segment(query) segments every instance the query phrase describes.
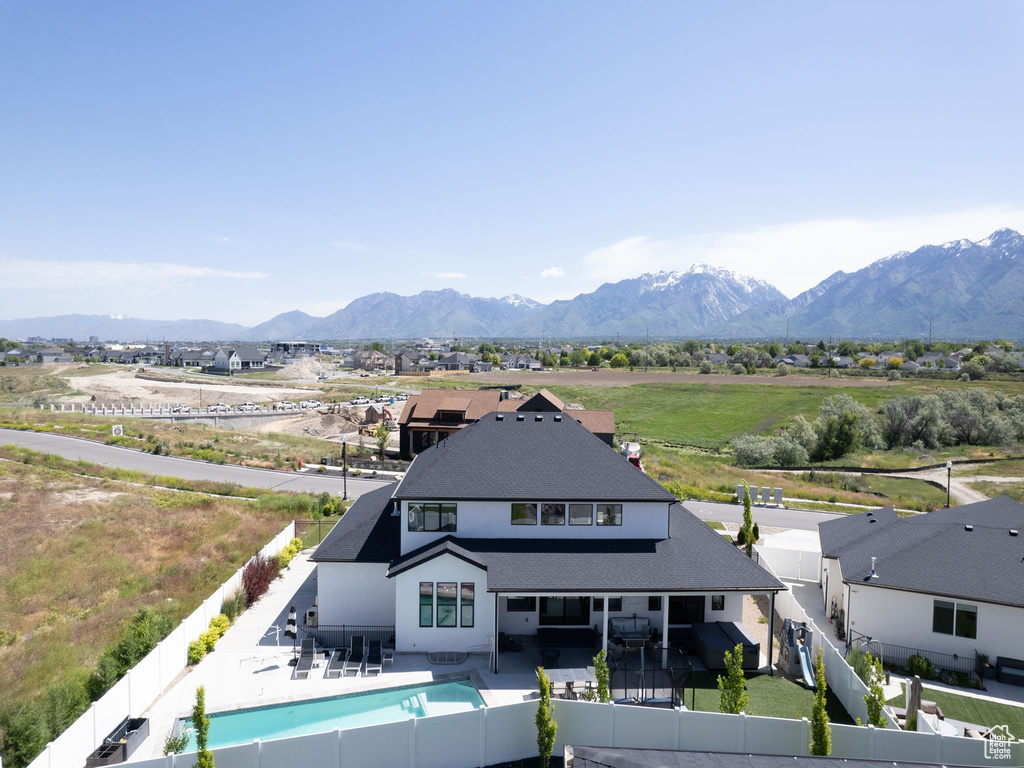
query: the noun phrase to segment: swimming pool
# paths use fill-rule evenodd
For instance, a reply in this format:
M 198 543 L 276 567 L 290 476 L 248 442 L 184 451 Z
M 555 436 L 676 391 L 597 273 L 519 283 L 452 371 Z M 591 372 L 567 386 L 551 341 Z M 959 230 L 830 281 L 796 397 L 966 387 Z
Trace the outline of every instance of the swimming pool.
M 484 703 L 477 689 L 469 679 L 464 679 L 414 686 L 408 686 L 209 714 L 210 724 L 208 745 L 210 749 L 249 743 L 256 739 L 267 740 L 396 721 L 480 709 Z M 196 745 L 190 719 L 184 718 L 178 722 L 189 734 L 188 751 L 195 751 Z

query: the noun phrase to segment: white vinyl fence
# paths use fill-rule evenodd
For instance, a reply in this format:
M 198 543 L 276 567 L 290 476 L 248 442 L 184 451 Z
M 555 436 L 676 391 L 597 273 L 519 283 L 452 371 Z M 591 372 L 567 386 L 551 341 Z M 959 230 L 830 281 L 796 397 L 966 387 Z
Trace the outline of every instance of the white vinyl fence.
M 213 750 L 217 768 L 472 768 L 536 756 L 535 701 L 472 711 L 288 738 Z M 554 716 L 558 724 L 556 754 L 565 744 L 627 748 L 669 749 L 804 756 L 809 755 L 810 725 L 807 719 L 797 720 L 555 700 Z M 982 740 L 852 726 L 832 726 L 832 756 L 852 758 L 927 761 L 943 764 L 990 766 Z M 132 762 L 133 768 L 192 768 L 196 759 L 194 753 Z M 1020 764 L 1022 744 L 1012 745 L 1014 765 Z
M 808 551 L 796 549 L 759 546 L 756 548 L 760 563 L 771 570 L 781 579 L 801 581 L 820 582 L 821 552 Z
M 89 709 L 54 741 L 30 764 L 29 768 L 80 768 L 105 737 L 127 717 L 137 717 L 148 708 L 187 665 L 187 646 L 208 628 L 210 619 L 219 613 L 223 602 L 241 586 L 241 567 L 216 591 L 102 697 L 91 705 Z M 277 555 L 294 537 L 295 525 L 293 521 L 260 551 L 265 558 Z

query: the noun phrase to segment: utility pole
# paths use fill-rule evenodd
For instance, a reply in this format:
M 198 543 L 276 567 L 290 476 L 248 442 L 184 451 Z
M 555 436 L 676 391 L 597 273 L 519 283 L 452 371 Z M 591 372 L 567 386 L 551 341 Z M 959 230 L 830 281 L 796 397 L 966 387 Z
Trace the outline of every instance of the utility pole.
M 645 372 L 649 370 L 650 346 L 650 342 L 649 323 L 646 327 L 646 333 L 645 366 Z

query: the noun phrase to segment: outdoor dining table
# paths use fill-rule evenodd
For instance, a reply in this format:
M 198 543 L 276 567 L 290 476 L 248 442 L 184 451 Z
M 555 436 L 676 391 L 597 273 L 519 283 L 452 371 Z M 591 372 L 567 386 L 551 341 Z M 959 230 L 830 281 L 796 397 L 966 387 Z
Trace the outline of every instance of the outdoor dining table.
M 586 668 L 567 668 L 561 669 L 544 670 L 552 683 L 561 683 L 594 682 L 590 676 Z

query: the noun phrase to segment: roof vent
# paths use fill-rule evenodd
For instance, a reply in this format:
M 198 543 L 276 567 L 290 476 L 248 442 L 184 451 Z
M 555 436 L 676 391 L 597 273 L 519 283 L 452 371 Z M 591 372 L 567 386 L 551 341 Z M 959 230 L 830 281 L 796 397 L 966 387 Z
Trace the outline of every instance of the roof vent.
M 535 416 L 535 421 L 538 422 L 542 422 L 544 418 L 542 414 L 538 414 L 536 415 Z
M 1016 529 L 1010 529 L 1008 534 L 1012 537 L 1017 537 L 1018 535 L 1018 530 Z
M 974 526 L 971 524 L 965 524 L 963 529 L 967 532 L 971 532 L 974 530 Z
M 556 422 L 561 422 L 562 420 L 562 416 L 560 415 L 555 415 L 552 419 Z
M 876 571 L 876 562 L 877 558 L 874 556 L 871 557 L 871 571 L 868 578 L 877 579 L 878 577 Z
M 502 414 L 497 414 L 496 417 L 496 421 L 503 421 L 504 419 L 504 415 Z
M 516 420 L 517 422 L 521 422 L 525 420 L 525 416 L 521 414 L 516 416 Z
M 868 523 L 871 524 L 875 523 L 878 521 L 874 518 L 872 518 L 868 520 Z
M 870 511 L 866 513 L 866 517 L 870 518 L 874 516 L 874 513 Z

